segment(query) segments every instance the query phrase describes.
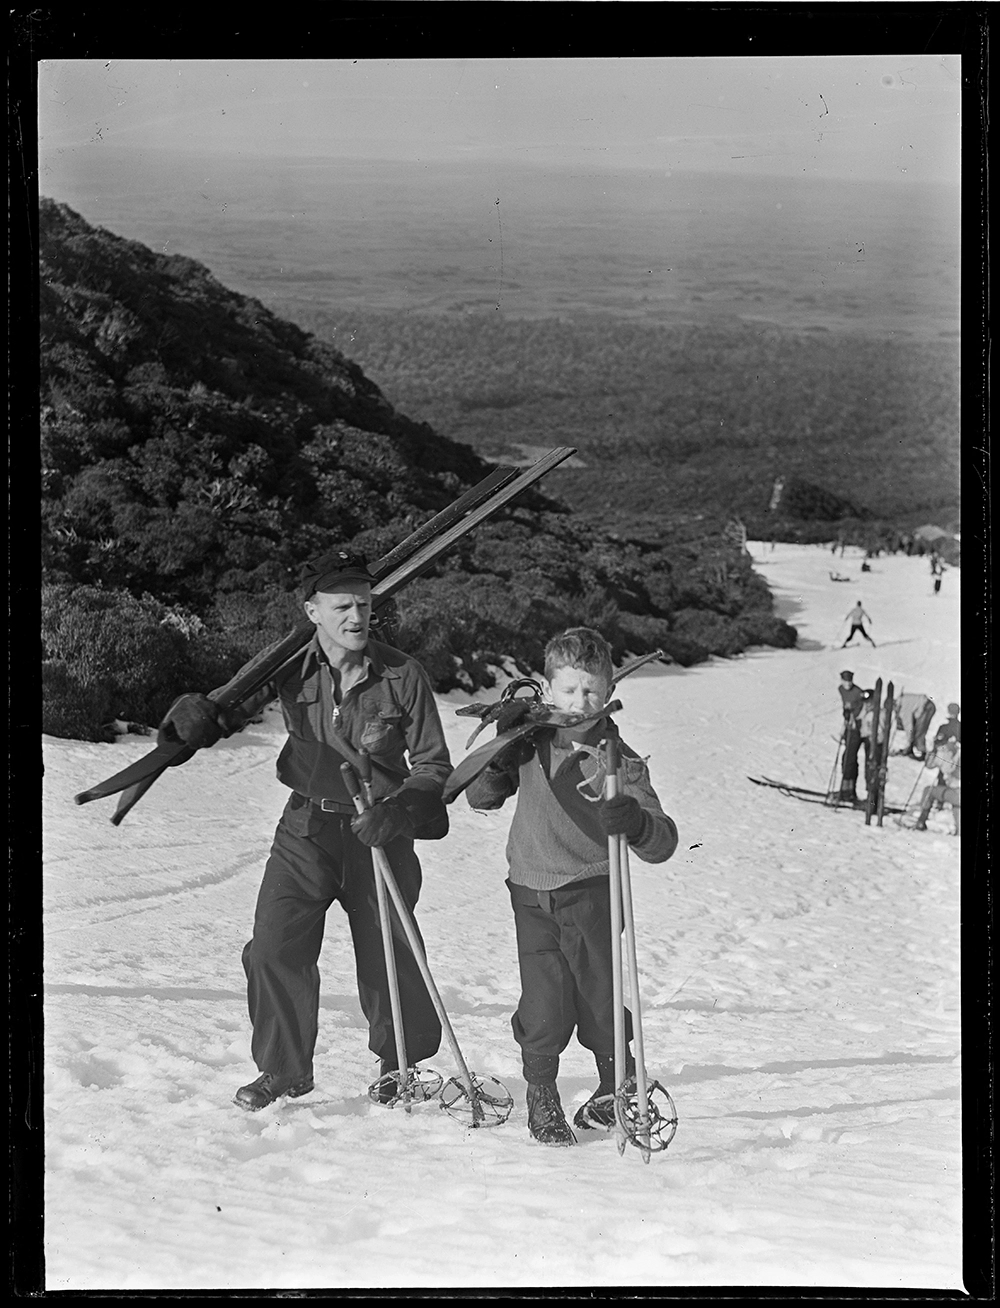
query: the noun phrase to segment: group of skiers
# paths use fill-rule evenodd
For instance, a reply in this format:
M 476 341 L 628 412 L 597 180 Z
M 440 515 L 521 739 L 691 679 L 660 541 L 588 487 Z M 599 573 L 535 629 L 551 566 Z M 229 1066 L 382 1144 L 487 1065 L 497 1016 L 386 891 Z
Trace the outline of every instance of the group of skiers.
M 935 734 L 931 750 L 927 750 L 926 735 L 937 710 L 933 700 L 925 694 L 903 691 L 893 697 L 892 709 L 893 727 L 905 736 L 905 744 L 897 753 L 920 761 L 925 768 L 938 772 L 935 782 L 924 790 L 916 828 L 924 831 L 933 804 L 950 804 L 953 810 L 956 835 L 960 834 L 961 797 L 960 792 L 961 740 L 960 705 L 950 702 L 947 707 L 948 717 Z M 862 747 L 868 762 L 875 729 L 874 712 L 874 692 L 857 687 L 852 670 L 842 670 L 839 689 L 844 725 L 841 741 L 843 749 L 839 798 L 847 802 L 857 801 L 858 757 Z
M 318 965 L 327 911 L 337 900 L 348 916 L 355 957 L 359 999 L 369 1027 L 369 1048 L 380 1061 L 378 1101 L 391 1104 L 398 1095 L 396 1040 L 373 866 L 373 849 L 383 850 L 411 916 L 418 899 L 422 875 L 414 840 L 444 838 L 449 824 L 442 793 L 452 767 L 430 681 L 419 662 L 370 635 L 373 577 L 364 558 L 344 548 L 326 553 L 305 567 L 300 598 L 316 630 L 307 648 L 237 711 L 221 709 L 209 696 L 188 693 L 174 703 L 160 727 L 160 740 L 203 748 L 232 733 L 277 698 L 289 734 L 277 762 L 278 779 L 291 791 L 275 833 L 257 900 L 252 937 L 243 950 L 256 1078 L 236 1091 L 235 1103 L 247 1111 L 261 1110 L 282 1097 L 297 1098 L 313 1091 L 320 983 Z M 611 1130 L 615 1125 L 614 1018 L 608 837 L 623 835 L 638 858 L 655 864 L 669 859 L 678 846 L 677 830 L 653 791 L 646 764 L 619 739 L 622 785 L 617 795 L 605 797 L 606 741 L 618 731 L 604 710 L 613 684 L 612 651 L 601 635 L 589 628 L 572 628 L 550 640 L 545 653 L 546 696 L 555 710 L 592 716 L 581 728 L 550 727 L 501 751 L 466 791 L 474 808 L 491 809 L 518 795 L 507 848 L 509 890 L 515 926 L 522 995 L 511 1021 L 527 1085 L 528 1130 L 537 1141 L 558 1146 L 576 1143 L 556 1087 L 559 1059 L 573 1035 L 594 1054 L 599 1085 L 574 1118 L 577 1128 Z M 427 1060 L 440 1048 L 441 1023 L 398 921 L 393 946 L 408 1063 Z M 345 785 L 342 764 L 370 759 L 372 804 L 360 813 Z M 634 1086 L 634 1057 L 628 1050 L 625 1071 Z M 625 1011 L 626 1037 L 631 1041 L 631 1018 Z

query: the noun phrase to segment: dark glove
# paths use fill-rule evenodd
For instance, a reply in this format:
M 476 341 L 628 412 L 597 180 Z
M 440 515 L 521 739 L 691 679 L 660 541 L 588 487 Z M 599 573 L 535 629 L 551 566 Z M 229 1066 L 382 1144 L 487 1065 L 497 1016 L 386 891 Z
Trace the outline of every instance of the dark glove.
M 226 711 L 205 695 L 190 692 L 178 698 L 167 712 L 160 725 L 158 735 L 158 744 L 184 744 L 193 749 L 209 747 L 217 742 L 220 737 L 228 737 L 235 729 L 235 723 Z
M 512 742 L 496 754 L 490 762 L 486 770 L 516 776 L 521 765 L 527 762 L 533 757 L 535 750 L 534 742 L 527 738 L 522 738 Z
M 636 799 L 626 794 L 619 794 L 601 802 L 598 812 L 601 824 L 607 836 L 624 834 L 630 842 L 638 840 L 642 834 L 646 821 L 644 812 Z
M 351 828 L 361 842 L 370 847 L 382 847 L 401 835 L 412 839 L 415 830 L 412 814 L 399 796 L 392 796 L 386 799 L 377 801 L 372 807 L 357 815 L 351 820 Z

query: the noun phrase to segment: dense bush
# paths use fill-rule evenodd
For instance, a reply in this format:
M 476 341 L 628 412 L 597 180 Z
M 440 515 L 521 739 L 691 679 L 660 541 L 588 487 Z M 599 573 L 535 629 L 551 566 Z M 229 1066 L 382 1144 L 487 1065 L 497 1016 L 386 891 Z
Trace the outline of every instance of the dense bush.
M 42 587 L 43 730 L 48 734 L 95 740 L 112 740 L 115 720 L 155 725 L 180 691 L 218 676 L 220 664 L 211 640 L 199 639 L 202 624 L 188 614 L 173 612 L 150 596 L 139 599 L 124 591 L 56 584 Z

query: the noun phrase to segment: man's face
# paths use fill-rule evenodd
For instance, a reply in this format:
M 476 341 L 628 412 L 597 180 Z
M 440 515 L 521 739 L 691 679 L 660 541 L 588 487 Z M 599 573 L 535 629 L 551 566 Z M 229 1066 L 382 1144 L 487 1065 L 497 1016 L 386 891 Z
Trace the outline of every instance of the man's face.
M 556 670 L 548 682 L 549 699 L 555 708 L 569 713 L 589 713 L 596 712 L 605 706 L 609 699 L 610 685 L 608 678 L 602 674 L 594 674 L 579 668 L 564 666 Z
M 362 652 L 367 645 L 371 608 L 371 588 L 368 583 L 346 580 L 337 583 L 338 590 L 317 592 L 304 605 L 307 616 L 318 628 L 323 646 L 349 652 Z

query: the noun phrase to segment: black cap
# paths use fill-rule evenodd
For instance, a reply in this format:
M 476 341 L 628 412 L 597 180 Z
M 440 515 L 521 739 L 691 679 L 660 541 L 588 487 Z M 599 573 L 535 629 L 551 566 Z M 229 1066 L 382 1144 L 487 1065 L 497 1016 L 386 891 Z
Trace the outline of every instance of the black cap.
M 303 600 L 309 599 L 314 593 L 335 590 L 339 582 L 356 581 L 374 584 L 375 580 L 370 571 L 366 560 L 362 555 L 347 549 L 334 549 L 310 561 L 301 569 L 300 580 Z

